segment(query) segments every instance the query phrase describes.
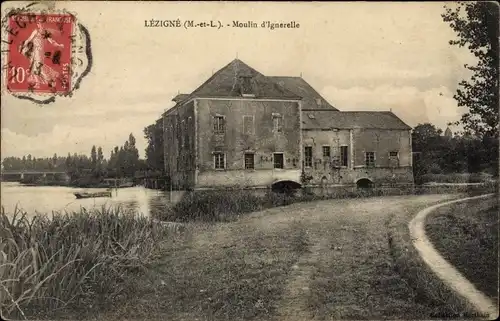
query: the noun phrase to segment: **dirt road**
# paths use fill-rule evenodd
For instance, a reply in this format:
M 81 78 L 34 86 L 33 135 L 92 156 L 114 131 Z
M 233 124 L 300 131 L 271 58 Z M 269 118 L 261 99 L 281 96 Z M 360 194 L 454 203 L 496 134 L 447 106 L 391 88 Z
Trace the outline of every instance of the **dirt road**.
M 458 197 L 456 195 L 427 195 L 326 201 L 296 204 L 287 207 L 271 209 L 241 217 L 237 222 L 193 227 L 184 239 L 165 246 L 159 262 L 151 267 L 147 279 L 140 280 L 124 304 L 109 313 L 111 317 L 133 319 L 206 320 L 279 320 L 348 319 L 415 318 L 428 317 L 435 307 L 423 304 L 396 270 L 388 238 L 388 225 L 395 216 L 411 217 L 426 206 Z

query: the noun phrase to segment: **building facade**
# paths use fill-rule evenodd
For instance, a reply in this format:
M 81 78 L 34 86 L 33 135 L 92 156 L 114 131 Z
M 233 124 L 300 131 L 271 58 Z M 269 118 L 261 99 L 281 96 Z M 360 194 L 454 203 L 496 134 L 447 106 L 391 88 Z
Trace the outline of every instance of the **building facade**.
M 411 156 L 411 128 L 390 112 L 341 112 L 330 104 L 300 77 L 267 77 L 237 59 L 215 73 L 191 94 L 180 94 L 172 100 L 177 104 L 163 114 L 165 171 L 173 189 L 195 189 L 229 187 L 245 188 L 250 187 L 269 187 L 278 182 L 292 182 L 299 184 L 349 185 L 358 183 L 362 180 L 377 184 L 389 184 L 413 183 Z

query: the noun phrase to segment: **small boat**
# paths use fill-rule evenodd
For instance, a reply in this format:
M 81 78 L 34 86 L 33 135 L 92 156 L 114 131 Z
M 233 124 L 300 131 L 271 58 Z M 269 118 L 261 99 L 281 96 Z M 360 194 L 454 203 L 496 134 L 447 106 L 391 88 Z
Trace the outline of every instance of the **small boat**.
M 93 192 L 95 193 L 83 192 L 79 193 L 79 192 L 74 193 L 77 199 L 89 198 L 106 197 L 110 197 L 112 196 L 112 192 L 110 191 L 107 191 L 103 192 Z

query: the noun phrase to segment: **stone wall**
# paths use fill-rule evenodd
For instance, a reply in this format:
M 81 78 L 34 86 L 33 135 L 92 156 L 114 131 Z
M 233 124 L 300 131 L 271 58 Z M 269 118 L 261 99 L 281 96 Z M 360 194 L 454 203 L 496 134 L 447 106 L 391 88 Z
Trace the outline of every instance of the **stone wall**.
M 198 99 L 196 104 L 197 116 L 198 148 L 198 166 L 197 187 L 208 187 L 237 185 L 250 186 L 260 186 L 272 183 L 273 180 L 284 178 L 299 181 L 301 159 L 300 110 L 299 101 L 287 101 L 240 99 Z M 225 131 L 222 135 L 214 132 L 214 116 L 223 116 L 225 120 Z M 214 152 L 225 153 L 225 169 L 214 169 Z M 245 169 L 244 153 L 254 153 L 254 169 Z M 274 169 L 273 153 L 283 153 L 283 169 Z M 277 133 L 273 124 L 273 117 L 282 117 L 282 131 Z M 252 123 L 251 128 L 244 126 L 244 116 L 247 116 L 246 121 Z
M 171 181 L 174 189 L 186 189 L 193 188 L 195 184 L 196 169 L 195 150 L 195 119 L 194 100 L 184 105 L 178 107 L 173 111 L 164 117 L 164 144 L 165 170 L 168 177 Z
M 311 178 L 308 184 L 316 185 L 355 184 L 359 179 L 366 178 L 377 184 L 413 184 L 413 174 L 411 160 L 411 147 L 410 132 L 406 130 L 355 129 L 331 130 L 303 130 L 303 140 L 304 148 L 308 146 L 312 147 L 313 155 L 312 166 L 303 168 L 306 175 Z M 365 161 L 365 152 L 375 152 L 375 166 L 367 167 Z M 341 146 L 347 146 L 347 166 L 342 166 L 340 155 Z M 323 146 L 330 146 L 331 157 L 324 157 L 323 152 Z M 389 152 L 397 152 L 397 157 L 389 158 Z

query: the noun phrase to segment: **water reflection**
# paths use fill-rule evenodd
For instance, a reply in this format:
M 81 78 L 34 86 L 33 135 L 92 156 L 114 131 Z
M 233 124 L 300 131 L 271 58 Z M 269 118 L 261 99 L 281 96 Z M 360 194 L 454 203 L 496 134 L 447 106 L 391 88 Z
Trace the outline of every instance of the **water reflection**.
M 175 191 L 171 192 L 165 191 L 152 190 L 141 187 L 133 187 L 114 190 L 111 197 L 80 199 L 76 199 L 73 193 L 85 191 L 91 192 L 96 191 L 102 191 L 105 189 L 85 189 L 66 187 L 44 186 L 24 186 L 18 183 L 1 182 L 1 204 L 5 209 L 7 213 L 13 213 L 15 207 L 21 208 L 30 215 L 36 212 L 41 213 L 49 214 L 53 212 L 76 211 L 80 210 L 82 207 L 90 210 L 102 208 L 102 206 L 110 207 L 114 207 L 118 206 L 131 211 L 144 215 L 155 216 L 154 214 L 161 213 L 181 199 L 188 192 L 180 191 Z M 255 190 L 247 191 L 257 196 L 263 197 L 269 190 Z M 316 194 L 323 195 L 335 191 L 327 189 L 317 189 L 311 191 Z M 343 189 L 345 193 L 350 189 Z
M 112 197 L 80 199 L 76 199 L 73 193 L 78 192 L 83 190 L 78 188 L 47 186 L 24 186 L 17 183 L 1 182 L 1 204 L 8 213 L 12 213 L 16 207 L 20 208 L 30 214 L 35 212 L 42 213 L 51 213 L 54 211 L 75 211 L 81 208 L 91 209 L 100 208 L 103 206 L 117 206 L 145 215 L 151 215 L 159 211 L 163 211 L 181 198 L 184 192 L 179 191 L 175 191 L 171 193 L 162 191 L 151 190 L 140 187 L 123 188 L 113 191 Z M 85 189 L 85 191 L 102 191 L 102 189 Z

